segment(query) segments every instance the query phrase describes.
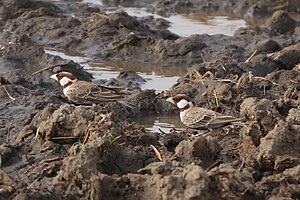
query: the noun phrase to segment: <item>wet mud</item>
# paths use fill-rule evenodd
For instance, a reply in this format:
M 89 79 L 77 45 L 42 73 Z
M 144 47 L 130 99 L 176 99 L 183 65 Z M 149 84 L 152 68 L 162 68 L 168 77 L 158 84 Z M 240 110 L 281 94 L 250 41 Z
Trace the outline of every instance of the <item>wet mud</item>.
M 204 1 L 163 1 L 153 2 L 149 8 L 158 8 L 167 15 L 176 13 L 215 9 L 229 10 L 238 16 L 254 18 L 260 15 L 261 9 L 271 16 L 263 25 L 237 29 L 234 36 L 197 34 L 186 37 L 181 37 L 167 30 L 168 23 L 151 18 L 140 18 L 131 16 L 124 12 L 106 12 L 90 4 L 65 2 L 3 0 L 0 4 L 1 47 L 0 56 L 0 199 L 267 199 L 300 198 L 300 120 L 299 116 L 300 46 L 300 22 L 290 16 L 290 11 L 297 11 L 298 1 L 290 1 L 283 5 L 278 1 L 252 1 L 251 5 L 243 1 L 233 5 L 228 1 Z M 64 96 L 60 85 L 49 77 L 54 73 L 62 70 L 72 72 L 78 79 L 92 81 L 93 77 L 77 63 L 44 53 L 44 48 L 51 48 L 62 51 L 76 52 L 96 60 L 110 60 L 157 64 L 167 67 L 186 66 L 188 72 L 170 89 L 157 94 L 155 90 L 141 90 L 139 86 L 147 80 L 133 72 L 125 71 L 112 80 L 93 80 L 97 83 L 112 86 L 126 86 L 130 94 L 127 100 L 136 105 L 133 109 L 115 103 L 81 106 L 70 104 Z M 178 113 L 175 107 L 166 102 L 164 98 L 183 92 L 190 96 L 196 105 L 227 114 L 243 117 L 246 123 L 244 127 L 229 126 L 214 130 L 206 137 L 197 135 L 197 131 L 189 129 L 173 129 L 170 133 L 158 132 L 147 132 L 144 127 L 134 121 L 143 114 L 157 113 L 166 115 Z M 50 68 L 39 73 L 33 73 L 45 67 Z M 139 6 L 145 7 L 146 3 Z

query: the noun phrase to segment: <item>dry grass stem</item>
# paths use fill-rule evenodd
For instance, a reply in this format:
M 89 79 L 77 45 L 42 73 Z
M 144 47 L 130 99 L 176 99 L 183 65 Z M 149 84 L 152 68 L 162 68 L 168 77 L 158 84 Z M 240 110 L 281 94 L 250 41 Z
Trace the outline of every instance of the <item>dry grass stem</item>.
M 222 64 L 221 66 L 224 71 L 226 72 L 227 71 L 224 65 Z
M 46 70 L 55 68 L 56 67 L 67 65 L 71 62 L 69 60 L 69 62 L 61 64 L 59 64 L 47 67 L 41 69 L 31 74 L 34 75 L 38 74 Z
M 257 51 L 256 49 L 245 62 L 245 63 L 250 62 L 252 58 L 256 55 Z
M 217 107 L 219 107 L 219 104 L 217 95 L 215 90 L 213 90 L 216 103 Z
M 121 135 L 120 135 L 116 137 L 111 141 L 111 145 L 112 144 L 120 138 L 123 136 Z
M 34 137 L 34 142 L 35 142 L 39 134 L 40 126 L 39 126 L 36 131 L 35 138 Z
M 300 82 L 290 79 L 290 82 L 296 84 L 298 84 Z
M 166 134 L 167 133 L 162 130 L 163 129 L 158 128 L 158 129 L 162 134 Z
M 276 6 L 275 6 L 270 9 L 274 11 L 281 10 L 285 10 L 288 5 L 288 0 L 286 3 Z
M 202 77 L 202 78 L 206 78 L 213 79 L 215 78 L 215 75 L 210 71 L 206 71 L 208 72 L 205 72 L 203 76 Z
M 63 159 L 59 156 L 55 156 L 57 157 L 46 159 L 45 159 L 39 162 L 39 164 L 47 163 L 59 160 Z
M 17 100 L 13 97 L 12 97 L 4 85 L 0 86 L 2 87 L 11 100 L 13 101 Z
M 274 85 L 277 86 L 281 85 L 268 79 L 264 77 L 260 77 L 256 76 L 252 78 L 255 78 L 253 79 L 261 80 L 268 81 Z
M 243 158 L 241 165 L 238 169 L 238 171 L 242 171 L 241 170 L 245 165 L 245 158 Z
M 195 70 L 195 72 L 196 76 L 202 78 L 202 77 L 201 73 L 197 70 Z
M 236 81 L 229 79 L 218 79 L 215 81 L 222 82 L 228 82 L 232 83 L 237 84 Z
M 209 171 L 213 168 L 217 166 L 218 166 L 223 163 L 223 161 L 219 159 L 217 160 L 212 164 L 208 167 L 207 166 L 206 171 Z
M 90 131 L 88 129 L 85 134 L 84 141 L 83 139 L 83 143 L 84 145 L 87 141 L 89 137 L 90 133 Z
M 150 146 L 153 150 L 160 161 L 163 161 L 162 157 L 160 153 L 157 148 L 153 145 L 150 145 Z

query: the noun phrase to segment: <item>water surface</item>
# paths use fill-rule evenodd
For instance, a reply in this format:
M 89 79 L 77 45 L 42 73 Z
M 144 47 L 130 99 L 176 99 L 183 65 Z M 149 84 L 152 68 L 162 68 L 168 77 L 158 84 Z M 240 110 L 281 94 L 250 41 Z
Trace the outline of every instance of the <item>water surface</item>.
M 117 77 L 121 71 L 134 71 L 147 80 L 147 82 L 140 87 L 143 89 L 154 89 L 158 92 L 169 89 L 171 87 L 176 84 L 177 80 L 187 72 L 187 69 L 184 67 L 169 67 L 145 64 L 129 63 L 123 62 L 125 61 L 119 62 L 96 62 L 87 57 L 80 55 L 71 55 L 61 52 L 55 50 L 45 49 L 45 52 L 49 54 L 59 56 L 62 58 L 72 60 L 80 64 L 83 68 L 94 75 L 95 79 L 109 79 Z
M 146 131 L 153 132 L 159 132 L 170 133 L 171 130 L 175 128 L 177 130 L 183 130 L 187 128 L 182 124 L 182 123 L 180 120 L 179 114 L 173 115 L 175 114 L 167 115 L 149 114 L 151 115 L 145 115 L 135 120 L 137 123 L 142 125 L 145 127 Z
M 198 12 L 190 14 L 179 14 L 173 15 L 169 17 L 164 17 L 160 15 L 154 13 L 150 13 L 146 8 L 130 7 L 115 6 L 115 7 L 108 8 L 109 12 L 121 11 L 125 11 L 130 15 L 139 17 L 152 16 L 156 18 L 161 18 L 171 22 L 169 29 L 172 32 L 177 34 L 181 36 L 188 36 L 194 34 L 204 34 L 202 33 L 211 34 L 216 34 L 233 35 L 235 30 L 241 27 L 246 27 L 246 21 L 243 19 L 235 18 L 231 16 L 224 16 L 226 15 L 216 13 Z M 102 6 L 108 6 L 100 0 L 84 0 L 81 2 Z

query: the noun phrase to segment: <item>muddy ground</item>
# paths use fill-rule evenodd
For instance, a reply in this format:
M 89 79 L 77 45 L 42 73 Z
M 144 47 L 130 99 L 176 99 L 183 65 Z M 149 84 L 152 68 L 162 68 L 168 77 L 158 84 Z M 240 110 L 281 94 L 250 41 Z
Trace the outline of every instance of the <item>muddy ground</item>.
M 216 9 L 242 17 L 253 18 L 262 17 L 254 11 L 265 9 L 262 13 L 272 15 L 263 25 L 238 29 L 233 36 L 198 34 L 183 38 L 167 30 L 168 22 L 150 17 L 139 18 L 130 16 L 124 12 L 114 12 L 107 14 L 104 7 L 94 7 L 80 2 L 64 1 L 59 2 L 20 0 L 3 0 L 0 4 L 1 47 L 0 66 L 0 145 L 0 199 L 267 199 L 300 198 L 300 100 L 299 96 L 300 66 L 300 23 L 289 15 L 289 11 L 299 11 L 299 1 L 241 1 L 236 5 L 226 1 L 150 1 L 138 6 L 157 9 L 167 15 L 184 12 Z M 72 71 L 80 79 L 92 81 L 92 76 L 83 70 L 79 64 L 45 53 L 43 48 L 53 48 L 57 50 L 83 54 L 96 60 L 120 60 L 163 65 L 167 67 L 186 66 L 189 72 L 169 90 L 157 95 L 154 90 L 139 90 L 138 85 L 145 80 L 133 72 L 123 72 L 115 79 L 109 81 L 104 84 L 127 86 L 131 92 L 127 99 L 138 106 L 134 109 L 129 109 L 117 104 L 96 105 L 89 107 L 80 107 L 70 104 L 63 95 L 61 87 L 49 77 L 58 70 Z M 169 113 L 178 112 L 173 106 L 166 103 L 164 98 L 179 93 L 187 93 L 197 105 L 223 113 L 243 117 L 248 125 L 244 127 L 227 127 L 213 131 L 208 137 L 196 136 L 194 130 L 174 131 L 170 134 L 146 132 L 144 128 L 133 121 L 143 113 Z M 31 74 L 43 67 L 60 66 L 35 75 Z M 160 152 L 162 159 L 154 152 L 153 146 Z

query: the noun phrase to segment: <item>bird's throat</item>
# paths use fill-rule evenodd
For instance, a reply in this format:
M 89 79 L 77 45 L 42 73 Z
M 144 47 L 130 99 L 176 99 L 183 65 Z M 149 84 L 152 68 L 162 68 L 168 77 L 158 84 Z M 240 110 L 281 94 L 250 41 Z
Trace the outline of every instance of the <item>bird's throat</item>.
M 64 84 L 63 88 L 67 88 L 69 86 L 73 84 L 73 83 L 74 82 L 70 81 L 68 82 L 65 84 Z
M 191 107 L 188 103 L 185 107 L 181 108 L 179 108 L 180 113 L 181 112 L 185 111 Z

